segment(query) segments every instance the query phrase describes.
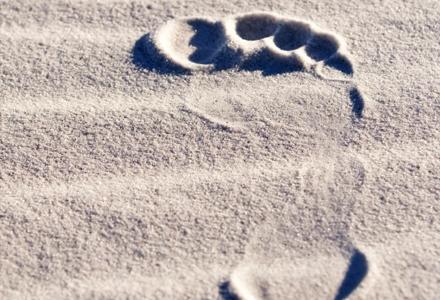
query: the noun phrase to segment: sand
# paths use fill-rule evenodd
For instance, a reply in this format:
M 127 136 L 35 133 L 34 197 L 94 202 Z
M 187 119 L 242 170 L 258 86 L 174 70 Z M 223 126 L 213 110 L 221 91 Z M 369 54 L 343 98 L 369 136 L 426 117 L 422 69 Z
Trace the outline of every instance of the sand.
M 243 1 L 19 0 L 0 1 L 0 299 L 217 299 L 221 300 L 326 299 L 436 299 L 440 290 L 440 125 L 440 2 L 432 0 L 406 1 L 321 1 Z

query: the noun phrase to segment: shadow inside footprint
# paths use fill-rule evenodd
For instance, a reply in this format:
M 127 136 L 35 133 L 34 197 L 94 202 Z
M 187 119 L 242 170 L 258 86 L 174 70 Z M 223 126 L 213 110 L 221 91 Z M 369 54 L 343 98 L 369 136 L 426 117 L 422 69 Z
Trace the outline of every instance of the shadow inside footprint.
M 345 299 L 355 290 L 365 277 L 368 272 L 368 262 L 365 255 L 356 248 L 350 260 L 350 264 L 344 279 L 334 299 L 337 300 L 341 300 Z
M 347 75 L 352 75 L 353 73 L 353 66 L 351 62 L 346 56 L 342 56 L 342 55 L 337 54 L 325 61 L 325 65 L 336 70 L 341 72 Z
M 230 291 L 230 283 L 226 281 L 219 285 L 219 290 L 220 300 L 240 300 L 235 294 Z
M 264 49 L 261 51 L 256 53 L 252 56 L 248 58 L 240 65 L 239 69 L 249 71 L 261 71 L 263 76 L 270 76 L 282 74 L 286 73 L 299 72 L 303 70 L 303 66 L 300 62 L 296 62 L 292 59 L 279 57 L 274 56 L 268 49 Z
M 318 62 L 323 61 L 325 66 L 332 68 L 343 73 L 347 75 L 353 75 L 353 66 L 351 62 L 345 55 L 341 55 L 338 51 L 340 44 L 338 40 L 333 36 L 329 34 L 321 33 L 312 37 L 307 44 L 305 50 L 309 57 Z
M 310 26 L 304 23 L 292 21 L 282 25 L 277 32 L 274 37 L 274 42 L 276 46 L 283 50 L 289 51 L 294 50 L 302 46 L 306 45 L 311 36 L 311 30 Z
M 214 71 L 225 70 L 230 68 L 237 67 L 241 70 L 252 71 L 261 71 L 263 76 L 269 76 L 286 73 L 302 71 L 302 66 L 291 61 L 287 62 L 282 59 L 276 58 L 267 50 L 260 51 L 245 61 L 241 61 L 242 54 L 237 50 L 224 47 L 212 61 L 207 61 L 212 53 L 213 46 L 206 46 L 211 39 L 218 41 L 215 34 L 211 35 L 207 29 L 214 29 L 198 22 L 197 28 L 204 27 L 205 30 L 198 30 L 189 43 L 197 49 L 190 56 L 191 61 L 199 63 L 212 63 L 214 66 Z M 191 74 L 191 71 L 169 61 L 157 48 L 150 34 L 146 34 L 137 40 L 132 50 L 131 58 L 134 65 L 138 68 L 156 72 L 160 74 L 181 75 L 186 75 Z M 220 35 L 220 32 L 216 28 L 215 33 Z
M 260 40 L 272 36 L 275 32 L 278 27 L 276 18 L 273 15 L 261 13 L 260 14 L 248 15 L 241 18 L 237 20 L 236 29 L 237 34 L 243 39 L 251 41 Z
M 189 72 L 183 68 L 174 64 L 172 64 L 160 53 L 156 47 L 154 42 L 150 34 L 146 34 L 139 38 L 136 42 L 131 52 L 131 58 L 132 62 L 137 68 L 141 69 L 145 69 L 150 71 L 154 71 L 161 74 L 172 74 L 179 75 L 188 74 Z
M 212 63 L 215 56 L 221 49 L 225 43 L 225 39 L 224 32 L 221 25 L 217 23 L 211 23 L 203 20 L 196 19 L 188 21 L 188 25 L 193 29 L 194 35 L 190 40 L 189 45 L 195 48 L 195 51 L 189 56 L 189 60 L 195 63 L 202 64 L 208 64 Z
M 321 61 L 325 60 L 329 58 L 338 51 L 339 45 L 338 41 L 331 35 L 327 34 L 315 34 L 309 42 L 306 47 L 306 52 L 310 57 L 316 61 Z

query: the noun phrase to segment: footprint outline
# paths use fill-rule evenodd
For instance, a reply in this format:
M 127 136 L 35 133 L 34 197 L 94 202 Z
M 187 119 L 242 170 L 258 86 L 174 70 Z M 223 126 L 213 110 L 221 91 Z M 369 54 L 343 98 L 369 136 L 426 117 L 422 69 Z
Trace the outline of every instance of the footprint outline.
M 351 66 L 343 71 L 348 75 L 353 75 L 353 70 L 344 39 L 335 33 L 322 29 L 314 23 L 298 18 L 286 17 L 274 13 L 262 12 L 252 12 L 250 13 L 228 16 L 221 19 L 216 19 L 204 17 L 189 17 L 171 20 L 161 27 L 152 38 L 152 42 L 156 47 L 158 51 L 168 62 L 189 72 L 200 71 L 210 71 L 218 69 L 219 60 L 232 59 L 226 56 L 222 57 L 222 51 L 235 52 L 236 56 L 234 62 L 226 63 L 227 66 L 240 66 L 258 52 L 267 51 L 272 60 L 278 59 L 300 65 L 303 70 L 309 71 L 315 66 L 337 58 L 343 59 Z M 207 56 L 204 62 L 200 63 L 190 57 L 194 54 L 192 53 L 186 56 L 177 50 L 172 44 L 173 31 L 179 31 L 178 27 L 197 22 L 206 23 L 218 28 L 218 40 Z M 325 38 L 326 42 L 319 45 L 317 50 L 312 43 L 317 37 Z M 193 34 L 197 35 L 199 29 L 195 29 Z M 322 49 L 331 50 L 322 54 Z M 259 64 L 264 67 L 264 61 Z
M 133 51 L 133 62 L 142 68 L 147 67 L 163 73 L 188 74 L 195 72 L 209 72 L 234 68 L 240 70 L 256 71 L 261 70 L 265 76 L 298 71 L 307 72 L 323 80 L 340 82 L 349 84 L 348 92 L 352 108 L 353 121 L 357 121 L 363 118 L 363 111 L 365 107 L 365 99 L 354 80 L 354 66 L 345 41 L 340 35 L 320 27 L 315 23 L 298 18 L 289 17 L 269 12 L 257 12 L 247 13 L 227 16 L 219 19 L 206 17 L 188 17 L 170 20 L 152 35 L 147 34 L 138 40 Z M 327 67 L 341 72 L 342 76 L 330 77 L 322 71 Z M 184 27 L 191 27 L 187 39 L 179 40 Z M 152 59 L 147 64 L 141 59 L 147 55 Z M 182 53 L 181 48 L 186 48 Z

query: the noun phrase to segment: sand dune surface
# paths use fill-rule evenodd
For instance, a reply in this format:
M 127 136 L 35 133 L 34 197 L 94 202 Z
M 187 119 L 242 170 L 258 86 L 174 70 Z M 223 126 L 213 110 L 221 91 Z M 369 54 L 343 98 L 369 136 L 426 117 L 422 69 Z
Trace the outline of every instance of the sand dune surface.
M 35 0 L 0 1 L 0 299 L 207 299 L 230 300 L 315 299 L 436 299 L 440 290 L 440 55 L 440 2 L 428 0 L 414 1 L 293 1 L 281 0 L 261 1 Z

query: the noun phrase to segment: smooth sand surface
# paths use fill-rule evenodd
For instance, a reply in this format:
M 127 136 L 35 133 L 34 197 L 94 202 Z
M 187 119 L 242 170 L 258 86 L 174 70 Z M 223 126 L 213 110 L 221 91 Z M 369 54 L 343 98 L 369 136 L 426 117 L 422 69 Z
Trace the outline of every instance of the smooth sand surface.
M 437 299 L 440 292 L 440 2 L 434 0 L 340 1 L 320 0 L 298 1 L 181 1 L 0 0 L 0 299 L 217 299 L 222 300 L 327 299 Z

